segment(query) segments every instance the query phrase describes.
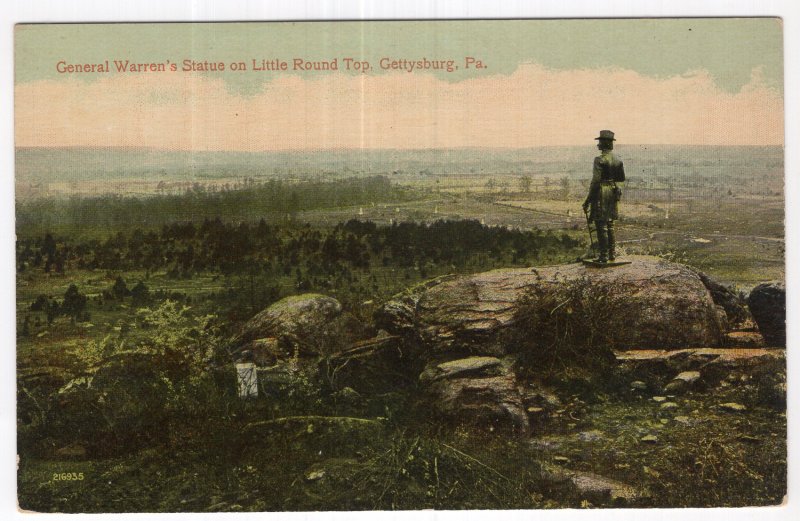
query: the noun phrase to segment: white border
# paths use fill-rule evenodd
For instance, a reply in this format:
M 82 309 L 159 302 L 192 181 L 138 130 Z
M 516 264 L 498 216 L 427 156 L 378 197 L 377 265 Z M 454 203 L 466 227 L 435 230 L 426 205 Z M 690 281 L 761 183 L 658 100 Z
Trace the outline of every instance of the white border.
M 0 250 L 0 327 L 4 340 L 0 366 L 0 518 L 11 519 L 38 517 L 34 514 L 21 514 L 16 510 L 15 319 L 14 219 L 13 96 L 13 24 L 24 22 L 203 21 L 337 19 L 535 18 L 717 16 L 781 16 L 784 22 L 786 154 L 785 158 L 787 219 L 786 242 L 787 317 L 797 317 L 800 310 L 796 289 L 799 271 L 795 267 L 800 259 L 797 233 L 800 197 L 800 181 L 798 177 L 798 107 L 800 48 L 800 4 L 795 0 L 546 0 L 530 1 L 467 0 L 439 2 L 432 0 L 407 0 L 395 3 L 377 0 L 320 0 L 260 2 L 253 0 L 139 0 L 115 2 L 111 0 L 5 0 L 0 17 L 0 169 L 0 236 L 5 241 Z M 502 518 L 506 520 L 531 519 L 669 519 L 679 515 L 681 519 L 724 519 L 728 521 L 759 519 L 800 519 L 800 489 L 798 485 L 798 392 L 795 378 L 800 373 L 794 344 L 800 343 L 800 320 L 788 320 L 789 409 L 789 497 L 793 499 L 779 508 L 611 510 L 572 511 L 440 512 L 425 511 L 378 514 L 379 519 L 449 520 Z M 249 519 L 375 519 L 374 512 L 309 514 L 305 513 L 227 514 Z M 118 519 L 218 518 L 219 514 L 127 514 L 112 516 Z M 71 520 L 106 516 L 70 515 Z M 67 515 L 50 515 L 54 519 L 67 519 Z

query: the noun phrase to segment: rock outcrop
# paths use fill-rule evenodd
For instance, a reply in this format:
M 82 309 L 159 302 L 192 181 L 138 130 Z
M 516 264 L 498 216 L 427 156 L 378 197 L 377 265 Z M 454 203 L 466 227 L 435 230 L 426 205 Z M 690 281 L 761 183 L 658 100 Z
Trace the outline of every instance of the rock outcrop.
M 773 347 L 786 347 L 786 319 L 785 296 L 785 285 L 781 282 L 774 281 L 756 286 L 750 293 L 747 300 L 748 306 L 756 323 L 768 346 Z
M 270 351 L 270 354 L 279 355 L 279 350 L 297 350 L 301 355 L 314 353 L 319 348 L 314 344 L 324 327 L 342 313 L 342 307 L 338 300 L 328 296 L 309 293 L 284 298 L 268 307 L 249 320 L 244 326 L 233 343 L 238 346 L 246 346 L 257 351 L 261 349 Z
M 495 357 L 469 357 L 469 358 L 430 364 L 420 376 L 420 383 L 429 397 L 432 407 L 440 415 L 463 422 L 469 422 L 485 427 L 510 429 L 522 434 L 529 434 L 529 421 L 519 392 L 517 388 L 516 377 L 510 365 Z
M 785 407 L 786 391 L 786 354 L 784 349 L 720 349 L 705 348 L 701 349 L 663 350 L 639 350 L 616 353 L 617 365 L 614 372 L 625 380 L 635 379 L 645 385 L 630 386 L 635 390 L 660 389 L 669 394 L 681 394 L 689 390 L 716 393 L 727 389 L 729 396 L 753 405 L 766 405 L 780 410 Z
M 585 295 L 593 294 L 599 306 L 614 302 L 614 318 L 603 326 L 610 334 L 610 347 L 621 349 L 716 347 L 721 345 L 724 333 L 724 315 L 698 274 L 686 266 L 647 256 L 631 256 L 631 264 L 608 268 L 596 268 L 575 264 L 531 268 L 503 269 L 470 275 L 435 279 L 396 296 L 377 311 L 376 319 L 379 325 L 392 333 L 413 338 L 427 353 L 467 353 L 477 355 L 502 356 L 515 349 L 503 342 L 505 332 L 513 329 L 519 320 L 520 303 L 525 295 L 558 296 L 567 310 Z M 535 337 L 541 331 L 521 331 L 524 336 Z M 550 306 L 555 299 L 547 299 L 546 305 Z M 536 300 L 527 303 L 535 307 Z
M 692 270 L 695 271 L 710 293 L 715 304 L 722 307 L 725 312 L 727 321 L 730 326 L 739 326 L 752 318 L 747 306 L 743 298 L 729 288 L 714 280 L 704 273 L 696 270 Z
M 545 487 L 558 489 L 564 488 L 567 494 L 602 504 L 609 502 L 613 505 L 623 506 L 632 504 L 646 496 L 650 493 L 632 486 L 594 473 L 571 470 L 553 465 L 544 465 L 542 470 L 541 479 Z

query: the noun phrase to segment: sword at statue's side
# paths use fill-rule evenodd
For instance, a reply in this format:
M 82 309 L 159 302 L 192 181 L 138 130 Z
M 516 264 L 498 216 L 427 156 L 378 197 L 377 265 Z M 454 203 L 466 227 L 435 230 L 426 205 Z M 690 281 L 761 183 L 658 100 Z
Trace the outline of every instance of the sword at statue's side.
M 590 254 L 596 249 L 595 243 L 594 236 L 588 209 L 584 207 L 583 209 L 586 219 L 587 225 L 587 229 L 589 234 L 590 240 Z

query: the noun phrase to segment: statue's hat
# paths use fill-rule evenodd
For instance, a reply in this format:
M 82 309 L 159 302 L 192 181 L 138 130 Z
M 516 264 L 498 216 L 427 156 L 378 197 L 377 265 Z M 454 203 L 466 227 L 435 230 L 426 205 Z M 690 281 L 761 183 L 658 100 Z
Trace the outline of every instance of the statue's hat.
M 600 133 L 599 137 L 595 138 L 595 140 L 608 140 L 615 141 L 614 134 L 615 133 L 609 130 L 601 130 Z

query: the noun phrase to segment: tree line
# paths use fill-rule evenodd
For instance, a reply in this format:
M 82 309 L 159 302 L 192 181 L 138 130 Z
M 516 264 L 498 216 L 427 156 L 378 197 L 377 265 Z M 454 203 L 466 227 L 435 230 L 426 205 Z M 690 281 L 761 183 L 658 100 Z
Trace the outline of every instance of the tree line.
M 20 273 L 30 269 L 61 272 L 67 269 L 101 269 L 115 271 L 146 270 L 166 270 L 176 278 L 198 272 L 217 272 L 229 274 L 260 268 L 286 271 L 302 268 L 314 275 L 335 274 L 344 265 L 353 270 L 384 266 L 423 268 L 427 265 L 451 267 L 456 270 L 466 267 L 478 257 L 485 257 L 493 265 L 535 264 L 542 255 L 567 251 L 579 246 L 581 242 L 567 235 L 537 230 L 520 230 L 482 225 L 474 220 L 440 220 L 433 223 L 402 222 L 386 226 L 369 221 L 351 220 L 331 228 L 269 224 L 263 218 L 256 223 L 223 221 L 219 218 L 190 221 L 164 224 L 159 231 L 147 231 L 137 228 L 130 232 L 119 231 L 104 240 L 58 237 L 51 233 L 35 238 L 19 239 L 17 243 L 17 268 Z
M 69 273 L 75 270 L 103 270 L 117 278 L 112 285 L 91 301 L 92 309 L 105 309 L 127 300 L 135 309 L 169 299 L 188 304 L 189 296 L 148 288 L 151 274 L 159 273 L 175 279 L 190 279 L 202 274 L 224 277 L 224 286 L 203 296 L 203 307 L 218 313 L 230 328 L 282 297 L 303 292 L 320 292 L 337 297 L 347 309 L 360 309 L 363 301 L 377 302 L 421 280 L 453 272 L 466 273 L 507 266 L 562 262 L 573 257 L 582 243 L 566 234 L 483 225 L 474 220 L 438 221 L 430 224 L 411 222 L 380 225 L 371 221 L 352 220 L 329 228 L 268 223 L 263 218 L 255 223 L 225 221 L 218 218 L 192 222 L 164 224 L 159 231 L 118 232 L 104 240 L 68 238 L 47 233 L 42 237 L 19 239 L 17 243 L 17 269 L 21 277 L 33 273 Z M 28 308 L 46 315 L 48 325 L 58 316 L 68 316 L 72 322 L 89 320 L 89 308 L 80 287 L 72 285 L 59 302 L 56 295 L 40 295 Z M 22 323 L 22 333 L 32 328 Z
M 68 198 L 43 198 L 17 202 L 17 233 L 23 237 L 50 231 L 84 236 L 97 235 L 99 230 L 115 230 L 152 229 L 167 223 L 195 220 L 223 215 L 232 220 L 255 220 L 264 215 L 291 220 L 302 210 L 349 206 L 361 206 L 382 202 L 403 202 L 418 198 L 420 194 L 412 190 L 394 185 L 384 175 L 331 181 L 313 181 L 298 183 L 276 180 L 261 182 L 252 181 L 237 189 L 214 189 L 197 183 L 182 194 L 157 195 L 142 197 L 114 195 L 90 196 L 76 196 Z

